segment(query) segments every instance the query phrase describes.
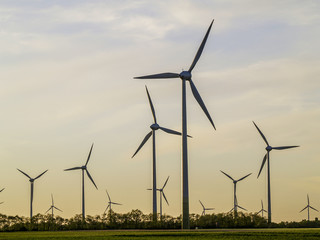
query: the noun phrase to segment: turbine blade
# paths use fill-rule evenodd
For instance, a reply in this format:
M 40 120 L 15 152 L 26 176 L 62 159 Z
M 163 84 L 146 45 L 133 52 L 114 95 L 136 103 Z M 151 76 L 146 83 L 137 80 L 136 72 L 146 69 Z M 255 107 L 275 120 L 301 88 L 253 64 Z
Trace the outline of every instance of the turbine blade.
M 0 190 L 0 192 L 1 192 L 6 188 L 4 188 Z
M 300 212 L 304 211 L 308 206 L 304 207 L 306 208 L 303 208 Z
M 169 177 L 170 176 L 168 176 L 162 188 L 163 189 L 164 189 L 168 181 Z
M 131 158 L 133 158 L 143 146 L 145 144 L 152 134 L 152 131 L 150 131 L 145 137 L 140 145 L 136 151 Z
M 267 211 L 263 209 L 263 211 L 267 213 Z
M 310 208 L 318 212 L 320 212 L 318 210 L 310 206 L 309 205 Z
M 109 196 L 107 189 L 106 192 L 109 200 L 110 203 L 111 201 L 110 194 Z
M 205 208 L 201 201 L 199 199 L 199 201 L 202 206 L 204 210 Z
M 214 210 L 214 208 L 206 208 L 206 210 Z
M 244 179 L 252 174 L 252 173 L 249 174 L 241 178 L 236 182 L 238 182 Z
M 261 167 L 259 172 L 257 178 L 259 177 L 262 170 L 266 161 L 267 157 L 267 154 L 269 153 L 266 153 L 263 159 Z
M 228 177 L 233 181 L 235 180 L 230 176 L 221 170 L 220 170 L 222 173 Z
M 89 154 L 85 165 L 86 167 L 88 163 L 90 158 L 93 147 L 94 144 L 92 142 L 92 146 L 91 146 Z
M 142 76 L 138 77 L 134 77 L 134 79 L 156 79 L 171 78 L 179 78 L 179 74 L 177 73 L 173 73 L 168 72 L 164 73 L 157 74 Z
M 307 200 L 309 206 L 309 197 L 307 193 Z
M 52 203 L 52 207 L 54 204 L 53 195 L 51 193 Z
M 167 133 L 177 135 L 181 135 L 181 133 L 180 132 L 169 129 L 163 127 L 159 127 L 161 130 Z
M 264 135 L 255 123 L 253 120 L 253 123 L 257 129 L 263 139 L 268 146 L 269 146 L 269 144 L 265 136 Z
M 105 215 L 106 212 L 110 206 L 111 205 L 108 205 L 104 212 Z
M 87 169 L 85 169 L 87 174 L 87 175 L 96 188 L 97 189 L 98 189 L 95 183 Z
M 212 125 L 215 130 L 216 130 L 215 126 L 207 109 L 201 97 L 192 80 L 191 79 L 189 80 L 191 89 L 194 96 L 200 106 L 206 115 Z
M 150 188 L 148 189 L 146 190 L 154 190 Z
M 237 206 L 237 207 L 243 210 L 248 211 L 248 210 L 238 205 Z
M 272 149 L 278 150 L 282 150 L 286 149 L 300 147 L 298 146 L 283 146 L 279 147 L 272 147 Z
M 83 168 L 79 167 L 75 167 L 73 168 L 65 169 L 64 171 L 76 170 L 81 169 Z
M 157 123 L 156 116 L 153 104 L 148 90 L 147 87 L 148 86 L 144 86 L 146 87 L 146 91 L 147 93 L 150 106 L 154 120 L 154 123 Z
M 207 40 L 209 34 L 214 20 L 213 19 L 209 27 L 201 44 L 199 48 L 191 65 L 189 69 L 189 72 L 191 72 L 195 66 L 199 59 L 201 55 Z
M 21 170 L 17 168 L 18 172 L 19 171 L 30 179 L 32 178 L 27 174 L 25 173 Z
M 45 213 L 45 214 L 51 210 L 52 209 L 52 205 Z
M 262 209 L 256 213 L 256 214 L 260 214 L 258 213 L 262 212 Z
M 168 206 L 169 204 L 165 195 L 163 191 L 162 190 L 162 194 L 167 204 Z
M 112 204 L 117 205 L 121 205 L 123 204 L 112 202 L 111 203 Z
M 57 210 L 63 212 L 63 211 L 58 208 L 54 206 L 53 207 Z
M 35 178 L 33 179 L 35 180 L 39 178 L 49 170 L 47 170 L 45 171 L 39 175 Z

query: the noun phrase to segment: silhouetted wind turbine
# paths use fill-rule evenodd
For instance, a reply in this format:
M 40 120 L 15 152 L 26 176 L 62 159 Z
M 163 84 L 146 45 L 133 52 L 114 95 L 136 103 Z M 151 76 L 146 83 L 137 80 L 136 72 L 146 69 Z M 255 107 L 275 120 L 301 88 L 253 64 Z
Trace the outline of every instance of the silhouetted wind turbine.
M 187 124 L 186 101 L 186 81 L 189 81 L 190 85 L 193 95 L 197 101 L 211 123 L 215 130 L 215 127 L 210 115 L 196 87 L 192 80 L 192 71 L 199 59 L 201 55 L 205 45 L 213 23 L 212 21 L 199 48 L 193 61 L 188 71 L 183 71 L 179 74 L 180 73 L 171 73 L 169 72 L 139 77 L 135 77 L 135 79 L 153 79 L 176 78 L 180 78 L 182 81 L 182 229 L 190 229 L 189 218 L 189 199 L 188 176 L 188 172 L 187 139 Z
M 1 192 L 6 188 L 4 188 L 0 190 L 0 192 Z M 3 204 L 5 202 L 0 202 L 0 204 Z
M 236 185 L 238 182 L 243 180 L 252 174 L 253 173 L 248 174 L 245 176 L 237 180 L 235 180 L 230 176 L 224 172 L 220 170 L 221 172 L 233 181 L 234 187 L 234 206 L 231 210 L 231 211 L 234 210 L 235 215 L 237 212 L 237 207 L 238 207 L 242 209 L 247 211 L 247 210 L 239 206 L 237 202 L 236 191 Z
M 52 214 L 52 219 L 53 221 L 54 212 L 53 214 L 53 209 L 55 209 L 62 212 L 62 210 L 61 210 L 55 206 L 54 205 L 53 195 L 51 194 L 52 201 L 52 205 L 50 207 L 45 213 L 45 214 L 49 212 L 51 209 L 52 213 L 51 216 Z
M 105 209 L 104 213 L 104 215 L 109 208 L 110 218 L 111 220 L 111 216 L 112 210 L 111 211 L 112 204 L 117 205 L 121 205 L 123 204 L 112 202 L 110 196 L 110 194 L 109 196 L 107 189 L 106 192 L 109 200 L 107 208 Z
M 309 210 L 310 208 L 318 212 L 319 212 L 319 211 L 311 206 L 310 205 L 309 201 L 309 197 L 307 193 L 307 206 L 300 211 L 301 212 L 305 210 L 306 209 L 307 209 L 308 215 L 308 221 L 310 221 L 310 215 Z
M 300 146 L 290 146 L 272 147 L 270 146 L 265 136 L 264 135 L 255 123 L 253 120 L 253 123 L 257 129 L 261 136 L 265 142 L 267 146 L 266 149 L 267 152 L 264 157 L 262 162 L 260 170 L 258 174 L 257 178 L 259 177 L 262 170 L 267 160 L 267 168 L 268 194 L 268 223 L 271 223 L 271 195 L 270 176 L 270 151 L 274 149 L 275 150 L 281 150 L 298 147 Z
M 77 170 L 81 169 L 82 171 L 82 215 L 83 221 L 85 218 L 85 202 L 84 185 L 84 173 L 85 171 L 87 175 L 96 188 L 97 189 L 98 189 L 88 170 L 87 169 L 87 165 L 90 159 L 91 154 L 93 146 L 93 143 L 92 145 L 85 165 L 80 167 L 77 167 L 66 169 L 63 171 Z
M 257 214 L 259 214 L 261 212 L 263 218 L 265 216 L 263 215 L 265 211 L 266 213 L 268 212 L 264 209 L 263 205 L 263 201 L 261 199 L 261 206 L 262 206 L 261 210 L 256 213 Z
M 200 203 L 203 209 L 201 216 L 204 216 L 205 215 L 205 211 L 208 210 L 214 210 L 214 208 L 205 208 L 205 207 L 201 201 L 199 200 Z
M 159 129 L 167 133 L 177 135 L 181 135 L 181 133 L 170 129 L 159 126 L 157 122 L 156 116 L 152 101 L 148 90 L 146 86 L 146 90 L 151 110 L 153 116 L 154 122 L 150 127 L 152 130 L 147 134 L 138 148 L 131 158 L 133 158 L 148 140 L 151 136 L 152 134 L 153 138 L 153 165 L 152 163 L 153 169 L 153 186 L 152 190 L 153 196 L 153 218 L 155 222 L 157 219 L 157 197 L 156 192 L 157 188 L 156 183 L 156 157 L 155 136 L 155 131 Z
M 164 198 L 168 206 L 169 204 L 166 197 L 164 193 L 164 189 L 167 184 L 169 177 L 170 176 L 168 176 L 162 188 L 156 190 L 159 191 L 160 195 L 159 197 L 160 199 L 160 220 L 162 220 L 162 197 Z M 151 190 L 153 189 L 149 189 L 147 190 Z
M 35 178 L 32 178 L 27 174 L 19 169 L 16 169 L 19 171 L 27 177 L 29 178 L 30 183 L 31 187 L 30 202 L 30 221 L 31 221 L 33 214 L 32 216 L 33 210 L 33 195 L 34 189 L 33 191 L 34 187 L 34 181 L 39 178 L 49 170 L 47 170 L 45 171 L 39 175 Z
M 236 208 L 240 208 L 241 209 L 245 211 L 249 211 L 248 210 L 244 208 L 239 205 L 238 206 L 237 196 L 235 199 Z M 235 208 L 234 206 L 228 213 L 232 212 L 233 211 L 234 211 L 234 216 L 235 215 L 238 213 L 235 211 L 234 210 Z

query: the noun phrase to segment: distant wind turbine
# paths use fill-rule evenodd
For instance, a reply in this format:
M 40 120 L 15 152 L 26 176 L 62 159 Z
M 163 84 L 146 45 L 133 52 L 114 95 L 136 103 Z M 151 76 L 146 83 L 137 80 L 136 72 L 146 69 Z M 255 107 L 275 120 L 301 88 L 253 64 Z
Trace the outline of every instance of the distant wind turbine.
M 157 74 L 138 77 L 135 77 L 135 79 L 155 79 L 176 78 L 180 78 L 182 83 L 182 229 L 190 229 L 189 216 L 189 198 L 188 175 L 188 169 L 187 132 L 187 123 L 186 100 L 186 80 L 190 83 L 191 90 L 195 99 L 196 99 L 202 109 L 212 125 L 215 130 L 215 127 L 210 115 L 196 87 L 192 80 L 192 71 L 196 65 L 201 55 L 205 45 L 211 29 L 213 22 L 212 21 L 199 48 L 193 61 L 188 71 L 183 71 L 179 74 L 180 73 L 171 73 L 169 72 Z
M 263 218 L 264 216 L 264 212 L 266 212 L 266 213 L 268 212 L 264 209 L 263 205 L 263 201 L 261 199 L 261 208 L 262 206 L 261 210 L 256 213 L 257 214 L 261 213 L 262 215 Z
M 310 215 L 309 210 L 310 208 L 318 212 L 319 212 L 319 211 L 311 206 L 310 207 L 309 197 L 307 193 L 307 206 L 300 211 L 301 212 L 305 210 L 306 209 L 307 209 L 308 215 L 308 221 L 310 221 Z
M 234 211 L 234 215 L 238 214 L 237 213 L 237 209 L 235 212 L 234 208 L 235 209 L 239 208 L 245 211 L 249 211 L 248 210 L 242 207 L 238 204 L 237 197 L 235 197 L 235 206 L 237 207 L 233 207 L 228 213 L 232 213 L 230 212 Z
M 53 210 L 55 209 L 61 212 L 63 211 L 61 210 L 54 205 L 53 195 L 51 193 L 52 203 L 50 207 L 45 213 L 46 214 L 47 213 L 51 210 L 52 211 L 51 216 L 52 216 L 52 220 L 53 220 L 54 214 Z
M 214 208 L 205 208 L 205 207 L 201 201 L 199 200 L 200 203 L 203 209 L 201 216 L 204 216 L 205 215 L 205 211 L 208 210 L 214 210 Z
M 93 184 L 96 188 L 97 189 L 98 189 L 88 170 L 87 169 L 87 165 L 90 159 L 91 153 L 93 148 L 93 144 L 92 144 L 86 163 L 86 164 L 80 167 L 77 167 L 66 169 L 64 171 L 79 170 L 81 169 L 82 171 L 82 215 L 83 221 L 85 218 L 85 201 L 84 184 L 84 173 L 85 171 L 87 175 Z
M 162 188 L 156 190 L 159 191 L 160 195 L 159 197 L 160 199 L 160 219 L 162 222 L 162 197 L 164 198 L 168 206 L 169 204 L 166 197 L 164 193 L 164 189 L 167 184 L 169 177 L 170 176 L 168 176 Z M 147 190 L 151 190 L 153 189 L 149 189 Z
M 154 122 L 150 127 L 152 130 L 147 134 L 138 148 L 131 158 L 133 158 L 139 151 L 152 135 L 153 137 L 153 159 L 152 163 L 153 169 L 153 186 L 152 190 L 153 196 L 153 218 L 155 222 L 157 219 L 157 197 L 156 192 L 157 188 L 156 183 L 156 151 L 155 140 L 156 142 L 155 135 L 155 131 L 159 129 L 167 133 L 177 135 L 181 135 L 181 133 L 170 129 L 159 126 L 157 122 L 156 116 L 153 104 L 148 90 L 146 86 L 146 90 L 151 110 L 153 116 Z
M 110 218 L 111 220 L 112 209 L 111 211 L 112 205 L 112 204 L 115 205 L 122 205 L 122 204 L 114 202 L 112 202 L 109 194 L 107 190 L 106 191 L 107 195 L 109 200 L 108 205 L 104 212 L 104 215 L 109 208 Z
M 30 221 L 31 221 L 33 214 L 33 199 L 34 185 L 34 181 L 39 178 L 49 170 L 47 170 L 45 171 L 39 175 L 35 178 L 32 178 L 27 174 L 21 170 L 20 169 L 16 169 L 19 171 L 27 177 L 29 178 L 29 181 L 31 186 L 30 203 Z
M 230 210 L 232 211 L 233 209 L 235 214 L 237 213 L 237 209 L 238 207 L 242 209 L 247 211 L 247 210 L 239 206 L 237 201 L 236 192 L 236 185 L 238 182 L 243 180 L 252 174 L 253 173 L 248 174 L 245 176 L 237 180 L 235 180 L 230 176 L 226 173 L 220 170 L 221 172 L 233 181 L 234 187 L 234 207 Z
M 255 123 L 253 120 L 253 123 L 257 129 L 267 146 L 266 149 L 267 152 L 264 157 L 262 162 L 260 170 L 258 174 L 257 178 L 259 177 L 262 170 L 267 160 L 267 172 L 268 190 L 268 223 L 271 223 L 271 195 L 270 176 L 270 151 L 274 149 L 275 150 L 282 150 L 286 149 L 300 147 L 298 146 L 288 146 L 274 147 L 270 146 L 265 136 L 264 135 Z
M 1 192 L 6 188 L 4 188 L 0 190 L 0 192 Z M 3 204 L 5 202 L 0 202 L 0 204 Z

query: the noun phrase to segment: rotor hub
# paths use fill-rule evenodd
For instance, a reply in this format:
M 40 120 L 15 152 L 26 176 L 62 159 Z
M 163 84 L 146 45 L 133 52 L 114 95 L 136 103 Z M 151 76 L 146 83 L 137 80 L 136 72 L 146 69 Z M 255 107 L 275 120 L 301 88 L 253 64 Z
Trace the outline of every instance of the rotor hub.
M 34 179 L 29 179 L 29 180 L 31 183 L 34 182 Z
M 272 147 L 271 146 L 267 146 L 266 149 L 267 151 L 271 151 L 272 149 Z
M 86 166 L 81 166 L 81 169 L 84 170 L 86 169 Z
M 180 73 L 179 76 L 182 80 L 191 80 L 192 75 L 191 72 L 187 71 L 184 71 Z
M 157 130 L 161 127 L 156 123 L 153 124 L 149 127 L 153 130 Z

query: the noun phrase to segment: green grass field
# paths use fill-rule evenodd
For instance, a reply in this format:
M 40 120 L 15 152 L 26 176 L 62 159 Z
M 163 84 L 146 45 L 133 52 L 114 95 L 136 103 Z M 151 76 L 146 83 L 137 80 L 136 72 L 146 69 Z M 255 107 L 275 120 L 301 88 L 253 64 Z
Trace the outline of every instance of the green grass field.
M 57 232 L 22 232 L 0 233 L 0 239 L 53 239 L 74 239 L 107 240 L 111 239 L 118 240 L 130 240 L 128 239 L 140 240 L 153 239 L 151 240 L 164 239 L 172 239 L 176 240 L 185 239 L 198 239 L 202 240 L 207 239 L 239 240 L 246 239 L 250 240 L 257 239 L 280 239 L 304 239 L 308 240 L 315 239 L 320 240 L 320 229 L 243 229 L 239 230 L 227 229 L 225 230 L 213 230 L 179 231 L 79 231 Z

